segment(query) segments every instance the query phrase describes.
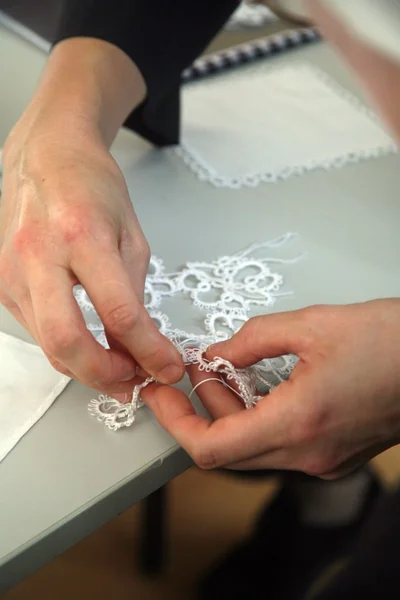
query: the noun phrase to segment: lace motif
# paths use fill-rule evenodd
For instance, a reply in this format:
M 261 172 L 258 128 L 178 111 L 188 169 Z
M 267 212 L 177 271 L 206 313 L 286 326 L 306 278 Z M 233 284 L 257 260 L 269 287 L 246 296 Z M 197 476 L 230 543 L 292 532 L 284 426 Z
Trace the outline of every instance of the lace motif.
M 283 276 L 272 270 L 272 265 L 293 263 L 301 258 L 290 259 L 255 257 L 262 251 L 281 247 L 293 238 L 294 234 L 288 234 L 266 243 L 254 244 L 245 250 L 230 256 L 224 256 L 210 262 L 189 262 L 177 273 L 166 273 L 163 263 L 159 258 L 152 256 L 145 286 L 145 305 L 151 317 L 161 332 L 172 341 L 181 354 L 186 365 L 194 364 L 207 373 L 214 373 L 221 377 L 221 383 L 230 387 L 243 401 L 246 408 L 251 408 L 260 398 L 259 389 L 267 392 L 290 375 L 296 363 L 296 357 L 286 356 L 272 360 L 266 360 L 248 369 L 236 369 L 229 362 L 217 357 L 212 361 L 207 361 L 203 355 L 209 345 L 228 338 L 248 320 L 252 309 L 272 306 L 276 298 L 286 294 L 280 291 L 283 284 Z M 153 377 L 134 387 L 131 401 L 125 404 L 103 394 L 89 403 L 89 413 L 113 430 L 131 426 L 135 420 L 137 411 L 142 405 L 141 390 L 154 381 Z M 203 312 L 203 334 L 196 334 L 173 328 L 168 315 L 160 310 L 164 298 L 179 295 L 188 295 L 193 305 Z M 103 347 L 109 348 L 103 326 L 85 290 L 77 285 L 74 289 L 75 298 L 85 317 L 88 329 Z

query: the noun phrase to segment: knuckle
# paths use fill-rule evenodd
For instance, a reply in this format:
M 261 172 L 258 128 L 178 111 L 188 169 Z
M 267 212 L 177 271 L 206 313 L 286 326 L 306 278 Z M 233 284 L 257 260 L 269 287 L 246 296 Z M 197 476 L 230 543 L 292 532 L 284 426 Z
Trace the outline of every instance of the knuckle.
M 14 301 L 0 288 L 0 304 L 2 304 L 6 309 L 10 311 L 15 309 L 16 305 Z
M 46 323 L 42 327 L 42 333 L 43 345 L 46 353 L 55 357 L 69 355 L 74 348 L 80 343 L 80 335 L 73 329 L 60 324 L 58 321 L 51 321 Z
M 30 225 L 24 225 L 19 228 L 14 234 L 12 238 L 12 248 L 15 253 L 20 256 L 24 256 L 30 254 L 34 252 L 38 249 L 40 242 L 40 235 L 36 228 Z
M 321 333 L 326 330 L 328 315 L 327 306 L 323 305 L 314 305 L 302 309 L 297 312 L 299 323 L 302 328 L 302 332 L 303 342 L 311 344 L 317 336 L 321 338 Z
M 320 407 L 314 407 L 304 415 L 299 417 L 296 425 L 293 431 L 293 442 L 296 444 L 309 446 L 319 441 L 324 436 L 325 426 L 327 419 L 327 411 Z
M 106 330 L 108 330 L 113 334 L 117 335 L 122 335 L 135 328 L 139 320 L 140 316 L 139 308 L 126 303 L 116 303 L 110 308 L 106 308 L 101 311 L 102 317 Z
M 49 362 L 54 369 L 62 374 L 69 376 L 71 375 L 70 371 L 65 367 L 63 366 L 61 362 L 49 355 L 46 355 Z
M 253 346 L 254 340 L 260 330 L 263 325 L 264 319 L 262 316 L 257 316 L 250 319 L 241 327 L 240 332 L 243 342 L 246 346 L 250 348 Z
M 115 374 L 111 373 L 104 372 L 104 370 L 99 370 L 98 365 L 91 365 L 86 370 L 86 375 L 89 382 L 94 383 L 101 386 L 103 391 L 110 389 L 117 383 L 119 383 Z
M 306 460 L 302 466 L 302 470 L 307 474 L 311 476 L 315 476 L 321 478 L 335 472 L 337 468 L 338 464 L 337 458 L 333 456 L 326 452 L 321 453 L 316 455 L 316 454 L 311 455 L 311 457 Z
M 129 234 L 129 243 L 131 252 L 138 258 L 139 258 L 139 262 L 149 263 L 151 256 L 151 252 L 150 247 L 146 239 L 141 235 L 137 236 L 136 232 Z
M 56 228 L 63 241 L 67 244 L 73 244 L 77 241 L 87 238 L 93 227 L 93 220 L 88 212 L 85 208 L 75 207 L 64 211 L 56 224 Z

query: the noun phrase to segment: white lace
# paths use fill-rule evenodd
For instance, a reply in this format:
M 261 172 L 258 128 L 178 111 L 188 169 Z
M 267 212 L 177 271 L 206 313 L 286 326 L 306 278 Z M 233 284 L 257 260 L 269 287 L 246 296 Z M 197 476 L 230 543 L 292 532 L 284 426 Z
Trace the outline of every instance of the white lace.
M 289 293 L 280 291 L 284 281 L 281 275 L 271 269 L 274 264 L 291 264 L 301 257 L 292 259 L 256 257 L 262 251 L 279 248 L 294 238 L 294 234 L 287 234 L 267 243 L 254 244 L 245 250 L 230 256 L 223 256 L 211 262 L 188 262 L 179 272 L 167 273 L 161 259 L 152 256 L 145 286 L 145 305 L 151 317 L 161 332 L 172 341 L 181 354 L 186 365 L 195 364 L 202 370 L 222 376 L 221 382 L 229 387 L 229 380 L 235 384 L 233 391 L 239 395 L 247 408 L 253 407 L 260 397 L 258 391 L 261 386 L 265 392 L 270 390 L 278 383 L 288 377 L 296 362 L 296 357 L 286 356 L 272 360 L 265 360 L 250 369 L 235 369 L 232 364 L 218 357 L 211 361 L 205 360 L 204 353 L 210 344 L 227 339 L 249 319 L 252 309 L 261 307 L 268 308 L 274 303 L 276 298 Z M 89 403 L 89 412 L 112 430 L 130 426 L 134 422 L 138 408 L 142 405 L 141 396 L 142 389 L 153 382 L 153 377 L 134 387 L 131 401 L 125 404 L 103 394 Z M 173 297 L 179 294 L 188 296 L 194 305 L 203 313 L 202 320 L 203 333 L 197 334 L 173 328 L 168 315 L 159 309 L 165 297 Z M 77 285 L 74 289 L 75 297 L 86 318 L 87 326 L 99 343 L 109 348 L 103 326 L 85 290 Z
M 225 29 L 230 30 L 238 30 L 252 28 L 259 28 L 270 22 L 277 20 L 277 18 L 271 10 L 264 5 L 260 4 L 254 4 L 244 1 L 239 6 L 225 25 Z
M 263 183 L 275 183 L 319 169 L 328 170 L 340 168 L 348 164 L 397 152 L 398 148 L 383 129 L 378 118 L 356 97 L 320 69 L 311 64 L 303 63 L 270 69 L 265 62 L 226 75 L 192 84 L 184 89 L 183 143 L 172 149 L 198 178 L 215 186 L 232 188 L 255 187 Z M 252 106 L 255 111 L 251 114 L 243 108 L 243 99 L 246 92 L 252 94 Z M 308 139 L 319 132 L 319 145 L 308 147 Z M 282 128 L 276 125 L 278 115 L 289 127 Z M 261 159 L 268 167 L 264 170 L 259 170 Z M 304 129 L 300 137 L 295 136 L 301 125 Z M 335 138 L 340 125 L 340 138 Z M 266 142 L 270 143 L 269 155 Z M 290 128 L 291 123 L 294 127 L 294 134 Z

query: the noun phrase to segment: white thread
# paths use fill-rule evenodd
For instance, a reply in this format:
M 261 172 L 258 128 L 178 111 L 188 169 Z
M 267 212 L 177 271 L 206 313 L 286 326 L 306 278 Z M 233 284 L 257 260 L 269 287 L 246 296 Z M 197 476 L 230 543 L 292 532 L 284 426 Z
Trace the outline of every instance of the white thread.
M 218 382 L 221 384 L 224 382 L 221 379 L 217 378 L 208 378 L 198 383 L 194 386 L 189 394 L 188 398 L 191 399 L 191 398 L 198 388 L 199 387 L 205 383 L 213 381 Z
M 228 361 L 217 356 L 211 361 L 206 360 L 203 355 L 207 349 L 205 345 L 198 348 L 189 348 L 181 349 L 185 364 L 197 365 L 198 369 L 207 373 L 214 372 L 226 377 L 228 381 L 234 381 L 238 387 L 238 391 L 222 379 L 208 378 L 199 383 L 194 387 L 189 395 L 189 399 L 200 385 L 209 381 L 218 381 L 238 396 L 242 401 L 247 409 L 252 408 L 263 397 L 257 393 L 257 383 L 267 384 L 269 390 L 274 388 L 258 371 L 256 367 L 245 369 L 237 369 Z M 122 427 L 129 427 L 134 423 L 137 411 L 144 404 L 141 398 L 141 391 L 156 380 L 152 377 L 148 377 L 143 383 L 134 386 L 131 402 L 124 404 L 106 395 L 100 395 L 98 399 L 93 399 L 89 404 L 89 412 L 110 429 L 116 431 Z
M 296 364 L 296 357 L 287 356 L 274 360 L 266 360 L 248 369 L 235 369 L 231 363 L 220 358 L 209 361 L 203 357 L 207 347 L 216 342 L 225 340 L 241 328 L 249 318 L 249 311 L 256 306 L 269 307 L 276 298 L 285 294 L 280 289 L 284 278 L 270 269 L 270 264 L 290 264 L 299 259 L 257 258 L 256 254 L 266 249 L 278 249 L 295 238 L 295 234 L 289 233 L 267 242 L 254 244 L 230 256 L 224 256 L 210 262 L 198 262 L 188 263 L 179 271 L 167 273 L 161 260 L 156 257 L 151 258 L 146 284 L 146 307 L 150 315 L 161 331 L 176 347 L 181 354 L 185 365 L 197 365 L 199 369 L 208 373 L 217 373 L 226 378 L 220 382 L 240 397 L 247 408 L 251 408 L 259 399 L 258 386 L 268 391 L 288 377 Z M 89 413 L 113 430 L 131 426 L 135 420 L 137 411 L 143 404 L 140 396 L 142 389 L 153 382 L 153 377 L 134 387 L 130 402 L 124 404 L 104 394 L 89 402 Z M 178 294 L 188 295 L 193 304 L 204 311 L 203 326 L 205 334 L 194 334 L 173 328 L 168 316 L 159 309 L 164 297 L 173 297 Z M 87 326 L 99 343 L 107 348 L 108 344 L 103 326 L 85 291 L 78 287 L 73 293 L 87 320 L 92 319 Z M 212 302 L 203 298 L 206 291 L 215 291 L 216 299 Z M 190 287 L 187 280 L 194 276 L 194 284 Z M 252 275 L 246 275 L 246 269 L 252 267 Z M 228 384 L 234 381 L 239 391 Z

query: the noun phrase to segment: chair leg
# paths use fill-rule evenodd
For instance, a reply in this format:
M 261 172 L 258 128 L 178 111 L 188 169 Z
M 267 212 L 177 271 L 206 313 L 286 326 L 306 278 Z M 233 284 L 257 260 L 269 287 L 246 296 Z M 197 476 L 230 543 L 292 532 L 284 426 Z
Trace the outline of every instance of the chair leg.
M 165 563 L 166 527 L 167 497 L 167 486 L 163 486 L 143 500 L 142 505 L 143 514 L 141 520 L 139 567 L 144 574 L 153 575 L 159 574 L 162 570 Z

